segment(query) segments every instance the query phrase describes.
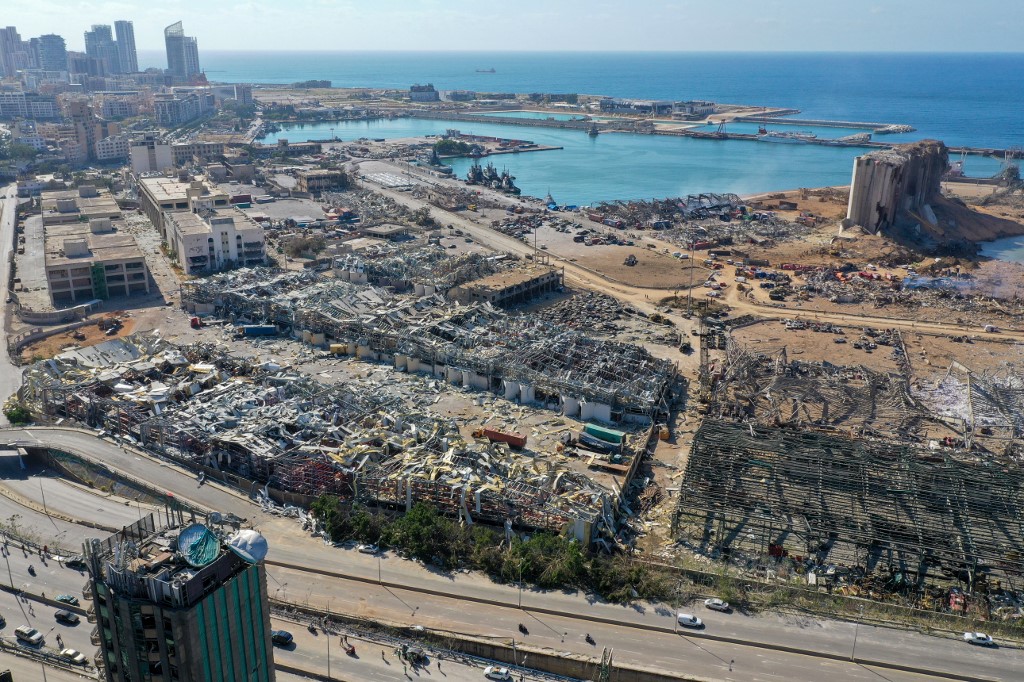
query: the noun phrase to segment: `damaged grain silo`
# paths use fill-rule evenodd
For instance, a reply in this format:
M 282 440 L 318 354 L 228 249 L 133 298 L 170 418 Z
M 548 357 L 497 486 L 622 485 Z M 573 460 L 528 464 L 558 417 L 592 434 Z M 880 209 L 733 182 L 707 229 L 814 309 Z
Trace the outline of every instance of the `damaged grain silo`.
M 845 226 L 859 225 L 870 233 L 885 231 L 904 223 L 936 223 L 928 204 L 939 195 L 941 178 L 948 168 L 948 150 L 941 141 L 924 140 L 919 142 L 898 145 L 891 149 L 877 151 L 858 157 L 854 160 L 851 189 Z

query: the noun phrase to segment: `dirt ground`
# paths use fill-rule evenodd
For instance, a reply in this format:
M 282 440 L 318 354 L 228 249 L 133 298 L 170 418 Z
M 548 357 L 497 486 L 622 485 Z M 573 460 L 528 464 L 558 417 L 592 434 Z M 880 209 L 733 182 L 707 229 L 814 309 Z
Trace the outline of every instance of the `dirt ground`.
M 107 314 L 83 327 L 45 338 L 24 347 L 21 354 L 22 359 L 27 362 L 35 360 L 52 358 L 65 349 L 72 346 L 83 347 L 90 346 L 132 334 L 136 327 L 136 322 L 125 312 Z M 116 334 L 108 336 L 98 325 L 100 320 L 117 318 L 122 321 L 123 326 Z M 85 338 L 74 338 L 76 333 L 81 334 Z

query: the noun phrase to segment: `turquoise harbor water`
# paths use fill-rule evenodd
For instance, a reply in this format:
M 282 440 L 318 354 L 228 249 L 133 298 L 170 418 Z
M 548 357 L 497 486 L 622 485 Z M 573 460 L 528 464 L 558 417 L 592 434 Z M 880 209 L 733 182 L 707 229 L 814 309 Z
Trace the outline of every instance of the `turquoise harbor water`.
M 981 244 L 981 254 L 990 258 L 1024 264 L 1024 236 L 1016 236 L 1014 237 L 1009 237 Z
M 853 158 L 865 150 L 811 145 L 774 144 L 752 141 L 721 141 L 650 135 L 607 133 L 591 139 L 584 131 L 486 123 L 405 119 L 304 124 L 287 127 L 261 140 L 273 144 L 279 137 L 294 141 L 329 138 L 333 133 L 345 141 L 362 137 L 388 139 L 443 134 L 447 128 L 456 128 L 465 133 L 528 140 L 545 145 L 564 147 L 560 150 L 496 155 L 481 160 L 510 170 L 525 194 L 544 197 L 549 191 L 558 203 L 583 205 L 606 200 L 664 198 L 703 192 L 748 194 L 796 188 L 849 184 Z M 999 170 L 998 160 L 970 157 L 965 167 L 970 175 L 991 175 Z M 448 162 L 461 178 L 473 163 L 472 159 L 455 159 Z

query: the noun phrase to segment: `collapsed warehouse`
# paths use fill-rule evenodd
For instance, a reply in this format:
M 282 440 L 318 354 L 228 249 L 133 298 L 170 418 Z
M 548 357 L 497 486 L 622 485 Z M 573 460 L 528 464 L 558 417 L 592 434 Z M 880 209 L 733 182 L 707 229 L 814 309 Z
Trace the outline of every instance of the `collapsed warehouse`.
M 640 346 L 596 339 L 533 315 L 511 315 L 487 303 L 456 305 L 437 293 L 400 296 L 382 288 L 359 286 L 315 273 L 279 273 L 259 269 L 238 271 L 182 284 L 182 303 L 187 310 L 221 316 L 232 321 L 269 324 L 313 344 L 331 348 L 336 353 L 392 365 L 397 371 L 427 373 L 456 385 L 494 392 L 516 402 L 538 403 L 570 417 L 616 423 L 623 422 L 647 425 L 667 420 L 671 390 L 678 377 L 673 363 L 655 358 Z
M 156 337 L 135 336 L 69 352 L 27 368 L 20 398 L 45 420 L 71 419 L 100 429 L 173 459 L 202 474 L 230 480 L 254 493 L 259 488 L 280 501 L 309 505 L 320 493 L 331 493 L 347 500 L 404 511 L 423 500 L 470 524 L 477 521 L 569 533 L 582 541 L 616 542 L 615 514 L 654 430 L 639 430 L 603 454 L 579 451 L 570 444 L 561 444 L 551 452 L 536 450 L 515 451 L 504 443 L 465 439 L 451 420 L 356 382 L 328 386 L 274 363 L 234 358 L 209 343 L 178 347 Z
M 937 387 L 913 391 L 904 373 L 882 373 L 863 368 L 790 360 L 784 348 L 754 353 L 731 342 L 723 364 L 708 371 L 716 379 L 708 405 L 708 418 L 696 433 L 674 516 L 675 535 L 697 551 L 804 576 L 808 582 L 836 587 L 846 593 L 905 599 L 917 605 L 953 608 L 951 594 L 962 587 L 988 598 L 1022 588 L 1024 521 L 1024 473 L 1020 445 L 1024 392 L 1019 383 L 1000 383 L 980 377 L 954 386 L 949 375 Z M 974 407 L 953 414 L 960 402 Z M 933 411 L 941 401 L 945 411 Z

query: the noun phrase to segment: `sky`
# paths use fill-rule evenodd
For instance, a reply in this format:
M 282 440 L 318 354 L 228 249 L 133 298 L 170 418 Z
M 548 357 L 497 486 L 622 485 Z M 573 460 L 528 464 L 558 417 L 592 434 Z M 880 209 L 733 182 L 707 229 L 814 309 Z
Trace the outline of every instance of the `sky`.
M 10 0 L 0 22 L 17 27 L 23 39 L 47 33 L 61 34 L 72 50 L 84 50 L 83 34 L 91 24 L 110 24 L 119 19 L 133 20 L 138 50 L 163 50 L 162 28 L 181 19 L 187 35 L 196 36 L 201 50 L 296 50 L 637 51 L 813 51 L 1024 52 L 1024 3 L 1020 0 L 388 0 L 166 0 L 150 3 L 137 0 Z

